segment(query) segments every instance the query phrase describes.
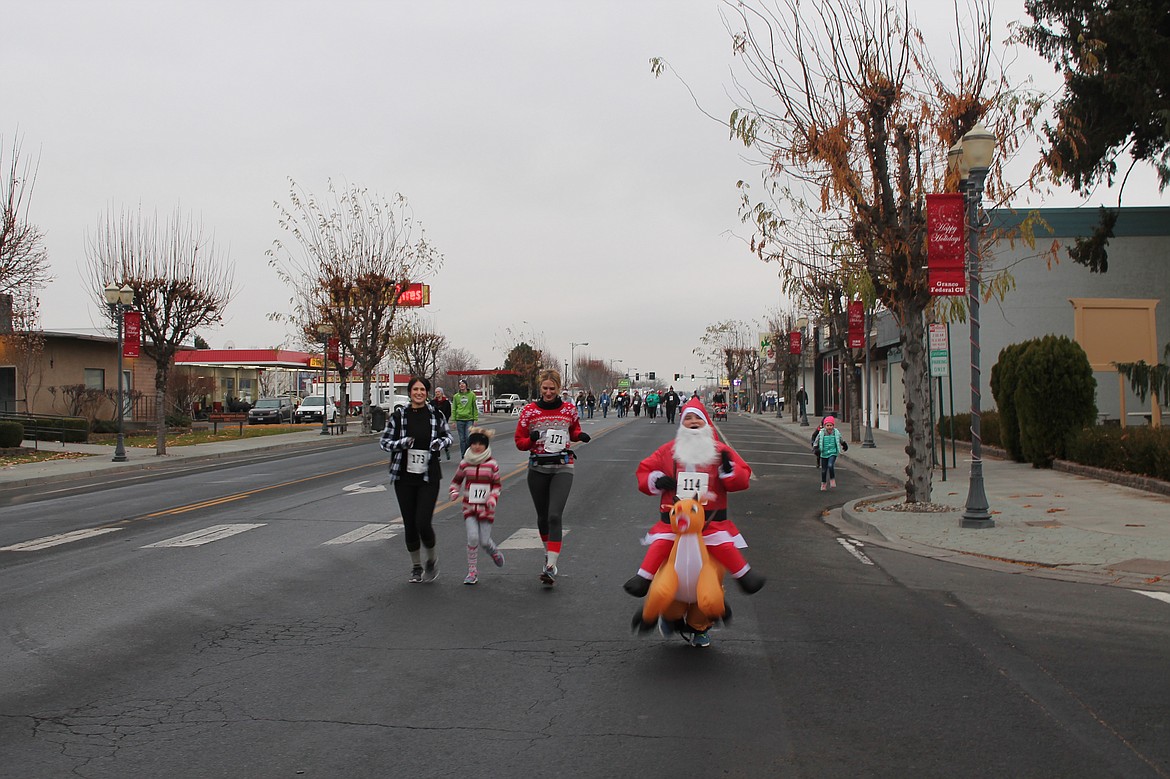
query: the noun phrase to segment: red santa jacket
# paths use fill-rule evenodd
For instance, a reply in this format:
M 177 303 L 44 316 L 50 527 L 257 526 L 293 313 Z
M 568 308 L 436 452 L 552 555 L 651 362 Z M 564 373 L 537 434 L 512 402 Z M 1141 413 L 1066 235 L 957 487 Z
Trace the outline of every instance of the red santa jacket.
M 668 517 L 671 508 L 677 499 L 674 490 L 662 491 L 654 486 L 654 482 L 664 474 L 676 480 L 681 471 L 704 472 L 708 474 L 708 488 L 714 497 L 703 505 L 709 522 L 726 519 L 727 493 L 747 489 L 750 483 L 751 469 L 735 450 L 726 444 L 716 440 L 716 457 L 712 463 L 702 466 L 678 463 L 674 458 L 674 441 L 669 441 L 639 463 L 636 473 L 639 490 L 646 494 L 660 496 L 660 512 Z M 720 474 L 721 459 L 724 452 L 728 453 L 734 468 L 730 474 Z

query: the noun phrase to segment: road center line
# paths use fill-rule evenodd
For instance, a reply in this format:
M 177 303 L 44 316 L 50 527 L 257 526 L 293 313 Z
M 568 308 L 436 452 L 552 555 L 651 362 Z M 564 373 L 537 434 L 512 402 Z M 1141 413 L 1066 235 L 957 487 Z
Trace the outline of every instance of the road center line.
M 874 565 L 873 561 L 861 551 L 861 544 L 850 539 L 839 537 L 836 540 L 852 555 L 862 563 L 866 565 Z

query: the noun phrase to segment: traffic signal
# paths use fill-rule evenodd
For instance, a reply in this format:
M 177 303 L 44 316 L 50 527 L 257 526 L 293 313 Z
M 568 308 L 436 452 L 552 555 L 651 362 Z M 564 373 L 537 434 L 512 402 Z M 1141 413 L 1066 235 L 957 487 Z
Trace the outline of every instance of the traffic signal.
M 635 376 L 635 380 L 638 381 L 640 380 L 640 373 L 636 373 Z
M 691 380 L 693 380 L 695 379 L 695 375 L 693 373 L 691 376 Z
M 649 373 L 648 371 L 648 380 L 652 380 L 651 381 L 655 380 L 656 376 L 654 371 L 650 371 Z
M 673 379 L 677 381 L 678 380 L 680 379 L 680 374 L 676 373 L 673 374 Z

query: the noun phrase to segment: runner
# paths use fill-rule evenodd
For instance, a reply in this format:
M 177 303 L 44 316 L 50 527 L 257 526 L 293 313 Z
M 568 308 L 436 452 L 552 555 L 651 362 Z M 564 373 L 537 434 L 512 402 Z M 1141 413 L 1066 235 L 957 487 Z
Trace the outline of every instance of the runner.
M 588 443 L 590 436 L 582 431 L 575 404 L 560 397 L 561 377 L 557 370 L 546 370 L 540 374 L 540 399 L 525 406 L 520 413 L 514 437 L 518 450 L 530 452 L 527 481 L 537 515 L 538 531 L 547 552 L 539 579 L 547 586 L 553 586 L 558 574 L 557 561 L 562 550 L 563 512 L 572 486 L 575 455 L 568 445 L 572 442 Z
M 396 410 L 391 416 L 380 438 L 379 445 L 382 450 L 391 453 L 389 472 L 403 520 L 404 540 L 412 562 L 411 583 L 433 582 L 439 575 L 432 520 L 442 475 L 438 452 L 452 443 L 445 418 L 427 399 L 431 384 L 426 379 L 414 376 L 408 384 L 410 406 Z M 424 569 L 420 547 L 426 547 L 426 561 Z

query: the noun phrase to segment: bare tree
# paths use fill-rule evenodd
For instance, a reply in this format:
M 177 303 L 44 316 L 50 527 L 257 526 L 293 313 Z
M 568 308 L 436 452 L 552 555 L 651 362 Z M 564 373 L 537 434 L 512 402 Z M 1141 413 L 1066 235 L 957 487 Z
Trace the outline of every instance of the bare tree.
M 475 354 L 459 347 L 449 346 L 439 355 L 439 379 L 446 381 L 452 371 L 473 371 L 480 366 L 480 361 L 475 358 Z M 452 377 L 453 388 L 457 386 L 455 378 Z M 467 386 L 472 386 L 469 381 Z
M 274 313 L 270 317 L 290 323 L 301 338 L 311 340 L 319 325 L 327 325 L 353 360 L 363 379 L 362 432 L 371 432 L 371 378 L 390 351 L 400 299 L 410 284 L 419 282 L 442 266 L 442 256 L 427 240 L 404 196 L 397 194 L 390 201 L 355 185 L 339 191 L 330 180 L 324 200 L 313 197 L 290 180 L 289 206 L 275 203 L 280 229 L 291 237 L 287 243 L 277 238 L 268 252 L 271 266 L 292 290 L 291 313 Z
M 166 393 L 176 351 L 188 344 L 197 329 L 219 323 L 234 293 L 232 263 L 218 249 L 200 223 L 176 209 L 169 221 L 160 225 L 157 216 L 125 212 L 115 215 L 112 210 L 105 215 L 88 243 L 87 250 L 91 288 L 102 311 L 109 312 L 103 293 L 107 285 L 128 286 L 134 291 L 134 306 L 141 314 L 142 352 L 155 362 L 156 451 L 158 455 L 166 454 Z
M 606 362 L 587 356 L 578 359 L 577 363 L 574 367 L 574 375 L 578 383 L 582 385 L 586 390 L 597 393 L 605 388 L 614 386 L 613 373 Z
M 436 385 L 440 355 L 446 349 L 447 341 L 446 337 L 423 327 L 418 321 L 405 321 L 400 324 L 390 344 L 390 356 L 405 367 L 409 375 L 424 377 Z
M 857 0 L 779 0 L 774 6 L 759 0 L 725 0 L 729 31 L 746 76 L 765 97 L 755 101 L 749 88 L 737 83 L 740 106 L 729 115 L 732 136 L 761 155 L 766 195 L 757 201 L 742 181 L 745 219 L 755 224 L 752 249 L 763 259 L 780 261 L 782 270 L 792 268 L 794 243 L 786 234 L 790 207 L 811 203 L 814 210 L 845 227 L 879 299 L 898 321 L 902 343 L 908 444 L 907 502 L 929 502 L 931 490 L 927 437 L 930 427 L 923 315 L 930 303 L 926 276 L 925 193 L 945 190 L 945 157 L 952 145 L 980 119 L 992 126 L 1001 140 L 1001 152 L 989 181 L 989 195 L 1004 197 L 1001 161 L 1018 148 L 1023 128 L 1037 106 L 993 72 L 990 0 L 968 0 L 970 27 L 965 29 L 957 18 L 958 48 L 953 74 L 936 71 L 923 35 L 909 20 L 905 2 Z M 652 59 L 652 70 L 661 74 L 665 63 Z
M 32 297 L 36 290 L 49 281 L 47 250 L 44 245 L 44 235 L 29 219 L 29 209 L 37 173 L 37 166 L 27 160 L 23 160 L 20 139 L 14 139 L 6 162 L 4 155 L 4 139 L 0 136 L 0 294 L 11 293 L 18 300 Z
M 46 339 L 38 321 L 39 309 L 36 298 L 28 296 L 13 299 L 12 314 L 12 332 L 0 335 L 0 360 L 13 365 L 16 370 L 17 385 L 21 390 L 26 412 L 33 413 L 36 397 L 41 388 L 44 369 L 44 355 Z

